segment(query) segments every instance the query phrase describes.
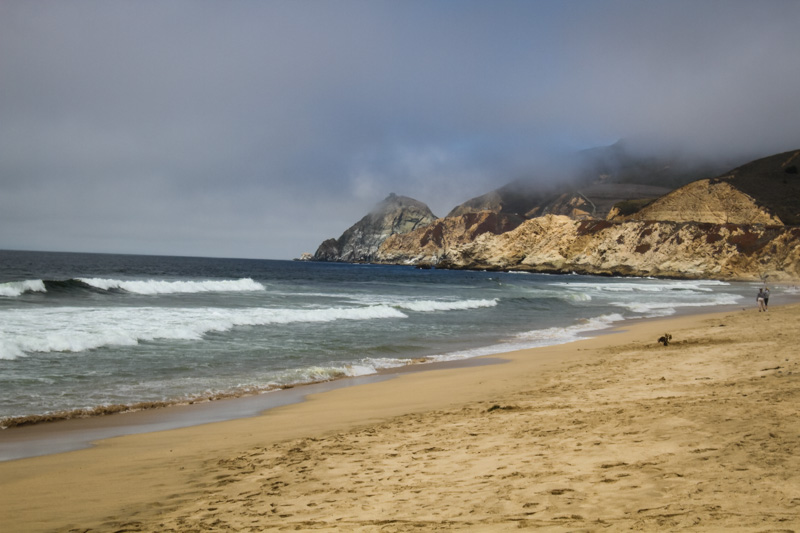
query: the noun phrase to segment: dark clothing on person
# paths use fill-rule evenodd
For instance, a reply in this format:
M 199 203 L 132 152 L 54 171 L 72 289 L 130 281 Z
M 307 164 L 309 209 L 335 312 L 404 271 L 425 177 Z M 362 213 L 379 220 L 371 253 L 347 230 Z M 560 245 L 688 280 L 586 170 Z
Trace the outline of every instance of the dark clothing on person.
M 765 301 L 764 290 L 760 288 L 757 296 L 757 300 L 759 311 L 759 312 L 766 311 L 767 311 L 766 304 L 765 306 Z

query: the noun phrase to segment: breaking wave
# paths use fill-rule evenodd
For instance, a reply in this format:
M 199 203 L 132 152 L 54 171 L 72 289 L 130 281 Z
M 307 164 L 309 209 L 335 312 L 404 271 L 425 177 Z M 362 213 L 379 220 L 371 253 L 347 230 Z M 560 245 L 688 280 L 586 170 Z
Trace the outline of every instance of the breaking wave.
M 406 318 L 405 314 L 391 306 L 375 306 L 351 308 L 299 309 L 265 308 L 231 309 L 223 308 L 158 308 L 152 307 L 120 308 L 85 308 L 31 309 L 23 313 L 8 313 L 0 314 L 4 327 L 0 334 L 0 359 L 13 359 L 35 352 L 81 352 L 107 346 L 133 346 L 140 342 L 160 340 L 201 340 L 207 333 L 228 331 L 239 326 L 263 326 L 271 324 L 316 323 L 344 320 L 366 320 Z
M 46 292 L 44 281 L 36 279 L 38 280 L 13 281 L 13 282 L 0 283 L 0 296 L 9 297 L 17 297 L 26 292 Z
M 450 301 L 439 301 L 425 300 L 408 302 L 396 305 L 397 307 L 411 311 L 422 312 L 448 311 L 453 310 L 463 310 L 492 307 L 497 306 L 498 299 L 470 299 L 472 300 Z
M 96 278 L 78 278 L 79 281 L 93 287 L 104 290 L 121 290 L 131 293 L 147 295 L 166 294 L 181 294 L 215 292 L 237 292 L 260 291 L 265 290 L 265 286 L 248 277 L 236 280 L 175 281 L 147 280 L 123 280 Z
M 29 280 L 0 283 L 0 297 L 18 297 L 28 292 L 56 293 L 76 294 L 82 292 L 124 292 L 143 295 L 182 294 L 220 292 L 243 292 L 264 291 L 266 287 L 250 278 L 244 278 L 233 280 L 166 281 L 162 280 L 126 280 L 95 278 L 75 278 L 66 280 Z

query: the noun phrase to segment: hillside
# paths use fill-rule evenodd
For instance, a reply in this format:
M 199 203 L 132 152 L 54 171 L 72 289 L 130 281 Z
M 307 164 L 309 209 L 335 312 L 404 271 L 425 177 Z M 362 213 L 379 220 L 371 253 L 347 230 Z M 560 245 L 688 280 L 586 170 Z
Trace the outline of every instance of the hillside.
M 800 175 L 797 170 L 800 165 L 800 149 L 755 160 L 714 178 L 697 181 L 668 194 L 626 218 L 630 220 L 655 220 L 692 221 L 716 223 L 800 225 Z
M 589 218 L 606 218 L 617 204 L 627 203 L 635 209 L 668 193 L 676 188 L 697 180 L 717 175 L 728 167 L 723 164 L 687 158 L 675 153 L 654 154 L 632 148 L 623 140 L 609 146 L 580 151 L 569 168 L 558 169 L 559 177 L 539 176 L 514 181 L 483 195 L 470 199 L 451 210 L 447 217 L 479 212 L 484 210 L 530 218 L 548 214 L 563 215 L 578 219 Z

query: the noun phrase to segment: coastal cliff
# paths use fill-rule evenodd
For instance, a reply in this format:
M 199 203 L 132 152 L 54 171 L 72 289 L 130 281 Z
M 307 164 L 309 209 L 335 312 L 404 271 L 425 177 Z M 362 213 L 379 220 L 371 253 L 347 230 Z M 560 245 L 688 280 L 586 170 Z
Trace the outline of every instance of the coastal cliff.
M 382 244 L 374 255 L 374 261 L 382 263 L 393 263 L 423 265 L 436 265 L 441 257 L 448 255 L 450 251 L 471 243 L 479 236 L 484 234 L 497 235 L 510 231 L 519 226 L 524 220 L 520 217 L 489 211 L 484 211 L 479 213 L 471 213 L 437 220 L 427 226 L 411 232 L 392 235 Z
M 459 205 L 445 218 L 436 220 L 423 203 L 392 195 L 339 238 L 323 242 L 313 259 L 318 260 L 363 262 L 457 269 L 515 270 L 537 272 L 687 278 L 800 280 L 800 149 L 756 160 L 710 179 L 700 179 L 673 190 L 640 183 L 611 183 L 601 179 L 560 190 L 552 187 L 535 192 L 513 183 Z
M 692 222 L 648 222 L 644 221 L 615 223 L 606 221 L 574 220 L 564 216 L 547 215 L 526 221 L 514 230 L 499 235 L 483 234 L 470 243 L 443 250 L 436 266 L 444 268 L 506 270 L 580 274 L 759 280 L 768 276 L 772 280 L 800 280 L 800 227 L 698 223 Z M 378 256 L 385 256 L 389 250 L 380 250 Z
M 314 261 L 353 262 L 371 262 L 381 244 L 389 237 L 395 234 L 406 233 L 425 226 L 437 219 L 427 205 L 414 199 L 392 193 L 384 200 L 375 206 L 372 211 L 348 229 L 337 239 L 328 239 L 320 245 L 313 257 Z

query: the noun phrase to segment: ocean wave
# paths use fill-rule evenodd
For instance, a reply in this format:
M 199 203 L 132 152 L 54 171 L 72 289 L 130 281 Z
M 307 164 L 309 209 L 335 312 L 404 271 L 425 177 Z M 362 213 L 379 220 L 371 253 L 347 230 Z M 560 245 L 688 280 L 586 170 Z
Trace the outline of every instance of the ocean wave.
M 182 294 L 216 292 L 238 292 L 261 291 L 265 290 L 265 286 L 248 277 L 235 280 L 174 281 L 152 280 L 122 280 L 98 278 L 76 278 L 81 282 L 92 287 L 104 290 L 121 290 L 131 293 L 147 295 L 168 294 Z
M 373 375 L 383 370 L 405 367 L 409 365 L 433 361 L 428 357 L 414 358 L 377 358 L 369 357 L 357 361 L 341 362 L 332 362 L 326 366 L 315 366 L 286 370 L 271 376 L 267 387 L 281 387 L 312 383 L 350 377 L 357 377 Z M 264 387 L 260 383 L 257 387 Z
M 585 302 L 592 301 L 592 296 L 586 292 L 570 291 L 571 292 L 558 294 L 557 298 L 564 300 L 568 302 Z
M 327 366 L 312 366 L 301 368 L 286 370 L 271 377 L 268 387 L 276 388 L 335 380 L 350 377 L 356 377 L 376 374 L 379 370 L 380 366 L 367 363 L 332 363 Z
M 454 361 L 483 356 L 500 354 L 519 350 L 570 343 L 580 339 L 582 334 L 607 329 L 617 322 L 624 321 L 624 317 L 618 313 L 612 313 L 584 320 L 571 326 L 563 327 L 554 327 L 532 330 L 516 334 L 513 339 L 491 345 L 479 347 L 432 356 L 428 359 L 432 361 Z
M 311 309 L 257 308 L 239 309 L 213 308 L 86 308 L 68 307 L 53 309 L 31 309 L 24 311 L 0 312 L 0 359 L 14 359 L 34 352 L 82 352 L 106 346 L 134 346 L 141 342 L 160 340 L 201 340 L 207 333 L 228 331 L 238 326 L 264 326 L 272 324 L 317 323 L 344 320 L 370 320 L 408 317 L 399 310 L 391 306 L 379 305 L 366 307 Z
M 776 292 L 776 288 L 778 293 L 794 296 L 800 295 L 800 286 L 777 286 L 773 285 L 772 290 L 773 296 Z
M 373 375 L 384 369 L 395 368 L 428 361 L 424 358 L 408 359 L 381 358 L 377 359 L 367 358 L 354 362 L 333 362 L 329 364 L 269 372 L 255 376 L 247 382 L 230 383 L 228 387 L 221 383 L 222 387 L 211 387 L 201 392 L 173 395 L 154 392 L 148 399 L 124 404 L 124 397 L 111 396 L 101 399 L 99 404 L 92 407 L 80 407 L 50 410 L 40 414 L 12 414 L 0 419 L 0 430 L 15 427 L 56 421 L 154 409 L 178 405 L 186 405 L 267 393 L 297 386 L 332 381 L 345 378 Z M 167 390 L 174 391 L 183 389 L 186 384 L 182 381 L 161 383 Z
M 0 283 L 0 296 L 9 297 L 17 297 L 27 292 L 46 292 L 44 281 L 38 279 L 36 280 L 29 280 Z
M 243 278 L 235 280 L 170 281 L 160 280 L 125 280 L 98 278 L 76 278 L 63 280 L 29 280 L 0 283 L 0 297 L 18 297 L 27 292 L 38 292 L 73 293 L 83 291 L 124 291 L 130 293 L 145 295 L 205 293 L 214 292 L 249 292 L 266 290 L 264 285 L 249 278 Z
M 471 300 L 449 301 L 420 300 L 397 304 L 396 307 L 412 311 L 421 312 L 427 312 L 474 309 L 481 308 L 493 307 L 497 305 L 498 299 L 472 299 Z
M 538 345 L 549 345 L 570 342 L 579 338 L 582 333 L 601 330 L 609 328 L 616 322 L 625 320 L 624 316 L 618 313 L 612 313 L 584 320 L 577 324 L 566 327 L 554 327 L 524 332 L 517 334 L 516 338 L 526 341 L 531 341 Z
M 709 297 L 699 301 L 677 301 L 673 300 L 644 302 L 640 301 L 634 302 L 612 302 L 610 305 L 627 309 L 646 318 L 652 318 L 668 316 L 677 313 L 678 308 L 695 307 L 709 307 L 731 305 L 735 305 L 742 299 L 741 295 L 721 293 Z
M 584 282 L 557 282 L 551 283 L 548 285 L 562 287 L 573 290 L 591 290 L 603 293 L 655 293 L 673 291 L 694 291 L 706 293 L 714 291 L 713 287 L 727 286 L 729 283 L 723 281 L 713 280 L 680 280 L 656 282 L 650 282 L 649 279 L 647 283 L 635 282 L 602 283 Z

